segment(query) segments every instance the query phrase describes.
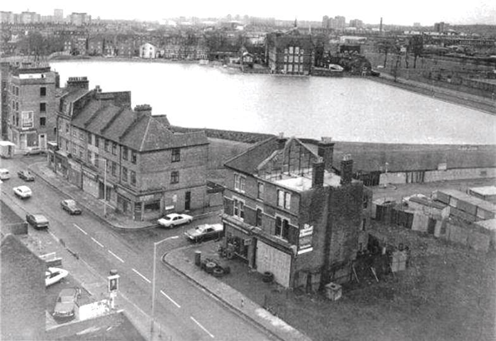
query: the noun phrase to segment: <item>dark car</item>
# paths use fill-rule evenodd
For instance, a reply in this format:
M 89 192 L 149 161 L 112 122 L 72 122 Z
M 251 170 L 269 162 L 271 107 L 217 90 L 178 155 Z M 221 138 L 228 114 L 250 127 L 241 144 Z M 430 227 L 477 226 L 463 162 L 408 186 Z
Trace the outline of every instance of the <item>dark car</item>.
M 26 221 L 35 228 L 38 229 L 44 228 L 48 228 L 49 223 L 47 218 L 43 215 L 39 214 L 27 214 L 26 217 Z
M 18 172 L 18 177 L 26 181 L 34 181 L 35 179 L 33 174 L 28 170 L 22 170 Z
M 80 215 L 82 212 L 80 208 L 79 208 L 74 200 L 70 199 L 66 199 L 66 200 L 61 201 L 61 206 L 64 210 L 68 212 L 72 215 Z
M 53 314 L 53 317 L 58 320 L 69 320 L 75 318 L 79 307 L 78 301 L 81 296 L 81 289 L 76 287 L 72 288 L 68 288 L 64 289 L 59 293 Z

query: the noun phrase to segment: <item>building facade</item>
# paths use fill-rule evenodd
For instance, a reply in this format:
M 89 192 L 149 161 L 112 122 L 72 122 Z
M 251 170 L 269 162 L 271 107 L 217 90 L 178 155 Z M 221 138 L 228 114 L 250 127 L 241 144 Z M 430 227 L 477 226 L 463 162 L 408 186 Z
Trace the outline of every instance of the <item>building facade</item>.
M 271 72 L 277 74 L 300 75 L 308 75 L 312 73 L 314 62 L 314 48 L 310 34 L 301 34 L 296 28 L 286 33 L 279 32 L 269 33 L 266 39 L 266 61 Z
M 22 63 L 17 66 L 9 66 L 8 79 L 6 83 L 7 91 L 7 102 L 8 106 L 6 118 L 7 122 L 7 138 L 16 145 L 16 150 L 23 152 L 27 151 L 31 148 L 39 148 L 46 151 L 48 141 L 54 141 L 56 136 L 56 91 L 58 79 L 58 73 L 51 71 L 49 66 L 38 63 Z
M 151 115 L 151 107 L 147 105 L 136 106 L 133 111 L 130 106 L 131 100 L 129 92 L 102 92 L 98 87 L 88 91 L 86 79 L 73 78 L 68 81 L 67 94 L 61 98 L 58 123 L 59 132 L 57 144 L 49 154 L 49 164 L 58 173 L 83 190 L 101 199 L 121 213 L 138 221 L 154 219 L 167 213 L 188 211 L 203 208 L 206 204 L 206 171 L 208 147 L 208 140 L 203 132 L 180 134 L 172 132 L 166 116 Z
M 228 173 L 224 195 L 224 212 L 222 219 L 226 233 L 225 247 L 260 273 L 271 272 L 276 282 L 287 288 L 304 288 L 314 290 L 330 282 L 347 282 L 350 278 L 352 264 L 358 251 L 367 247 L 367 221 L 370 217 L 364 208 L 371 202 L 371 196 L 362 183 L 351 178 L 353 161 L 348 158 L 342 161 L 341 177 L 332 167 L 334 143 L 324 138 L 319 144 L 317 154 L 296 138 L 273 137 L 258 144 L 225 164 Z

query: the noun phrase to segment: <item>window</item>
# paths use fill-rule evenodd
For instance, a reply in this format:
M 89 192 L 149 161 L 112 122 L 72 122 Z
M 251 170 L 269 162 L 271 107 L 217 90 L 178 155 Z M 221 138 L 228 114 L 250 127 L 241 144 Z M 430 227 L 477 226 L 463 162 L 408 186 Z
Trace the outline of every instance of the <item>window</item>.
M 176 184 L 179 183 L 179 171 L 172 171 L 171 174 L 171 179 L 170 183 L 172 184 Z
M 362 219 L 362 222 L 361 231 L 365 231 L 366 229 L 366 219 Z
M 283 191 L 284 190 L 277 190 L 277 206 L 287 209 L 290 209 L 291 195 L 291 193 Z
M 264 188 L 264 183 L 260 182 L 258 182 L 258 185 L 257 198 L 263 200 Z
M 70 124 L 68 123 L 65 124 L 66 130 L 66 134 L 69 134 L 70 132 Z
M 122 157 L 124 160 L 128 160 L 128 148 L 125 146 L 123 146 L 122 149 Z
M 175 148 L 173 149 L 172 150 L 172 160 L 170 161 L 175 162 L 179 162 L 180 160 L 180 150 L 179 148 Z
M 84 141 L 85 135 L 84 131 L 80 130 L 79 133 L 79 139 L 83 141 Z
M 111 174 L 114 176 L 116 176 L 117 165 L 116 163 L 112 161 L 111 170 Z
M 117 144 L 114 142 L 112 142 L 112 153 L 113 155 L 117 155 Z
M 132 151 L 131 152 L 131 162 L 134 164 L 136 164 L 137 160 L 137 156 L 136 152 Z
M 46 125 L 46 117 L 40 117 L 40 127 L 45 127 Z
M 19 96 L 19 87 L 15 87 L 16 96 Z
M 92 158 L 92 153 L 91 151 L 87 151 L 87 162 L 90 162 L 91 164 Z
M 92 135 L 89 131 L 87 134 L 87 143 L 91 145 L 92 143 Z
M 362 201 L 363 199 L 363 207 L 364 209 L 368 207 L 368 198 L 367 196 L 363 196 Z
M 286 240 L 288 240 L 289 236 L 289 221 L 278 216 L 276 218 L 275 231 L 275 235 L 282 238 Z
M 136 186 L 136 173 L 133 171 L 131 171 L 130 174 L 130 179 L 131 185 Z
M 46 87 L 40 87 L 40 96 L 42 97 L 46 96 Z
M 234 208 L 233 213 L 234 211 L 234 216 L 242 220 L 244 220 L 244 202 L 236 198 L 234 198 L 233 201 Z
M 40 103 L 40 111 L 41 113 L 45 113 L 46 111 L 46 103 Z
M 245 189 L 245 183 L 246 179 L 245 177 L 238 174 L 234 174 L 234 189 L 237 191 L 244 193 Z
M 95 135 L 94 136 L 95 140 L 94 141 L 95 147 L 99 148 L 99 137 Z
M 122 174 L 121 178 L 123 182 L 127 182 L 128 180 L 128 171 L 126 167 L 122 167 Z
M 15 107 L 17 108 L 15 108 L 18 112 L 19 108 L 19 102 L 15 102 Z
M 109 141 L 105 139 L 104 144 L 104 149 L 107 153 L 109 150 Z
M 261 208 L 257 208 L 256 211 L 256 220 L 255 224 L 257 227 L 261 227 L 262 225 L 262 214 L 263 212 Z

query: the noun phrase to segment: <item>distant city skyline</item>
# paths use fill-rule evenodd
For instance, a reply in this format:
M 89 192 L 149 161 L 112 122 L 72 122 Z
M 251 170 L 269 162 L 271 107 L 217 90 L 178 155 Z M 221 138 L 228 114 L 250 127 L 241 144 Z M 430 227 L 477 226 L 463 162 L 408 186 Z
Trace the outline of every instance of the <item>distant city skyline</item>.
M 145 0 L 140 1 L 137 6 L 130 6 L 121 2 L 88 0 L 83 2 L 72 2 L 60 0 L 46 0 L 42 2 L 37 0 L 26 0 L 26 1 L 3 4 L 0 10 L 18 13 L 28 10 L 43 15 L 53 15 L 55 9 L 62 9 L 65 17 L 74 12 L 84 12 L 90 15 L 95 19 L 114 19 L 152 21 L 158 21 L 163 19 L 183 16 L 204 18 L 211 17 L 219 18 L 231 15 L 262 17 L 284 20 L 319 21 L 326 15 L 330 17 L 341 16 L 346 17 L 346 21 L 358 19 L 367 24 L 378 24 L 382 16 L 385 25 L 398 25 L 411 26 L 415 23 L 419 23 L 423 26 L 431 26 L 436 22 L 445 22 L 453 25 L 460 24 L 489 24 L 496 25 L 496 1 L 492 0 L 454 1 L 442 0 L 436 1 L 420 0 L 409 2 L 400 2 L 391 0 L 363 1 L 334 3 L 312 0 L 303 2 L 291 1 L 276 4 L 265 1 L 255 0 L 248 2 L 235 2 L 223 0 L 208 2 L 201 0 L 185 0 L 172 4 L 157 1 Z

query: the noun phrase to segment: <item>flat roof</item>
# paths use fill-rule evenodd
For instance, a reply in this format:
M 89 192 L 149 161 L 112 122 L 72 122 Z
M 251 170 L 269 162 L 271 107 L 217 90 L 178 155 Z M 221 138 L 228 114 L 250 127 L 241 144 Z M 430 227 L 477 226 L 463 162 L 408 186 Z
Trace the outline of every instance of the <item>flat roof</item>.
M 496 195 L 496 186 L 485 186 L 483 187 L 478 187 L 470 188 L 470 191 L 485 196 Z
M 282 179 L 278 179 L 272 182 L 281 186 L 294 190 L 302 192 L 308 190 L 312 188 L 312 179 L 308 177 L 300 176 L 292 174 L 284 174 Z M 329 186 L 336 187 L 340 186 L 341 177 L 335 174 L 326 171 L 324 174 L 324 186 Z

